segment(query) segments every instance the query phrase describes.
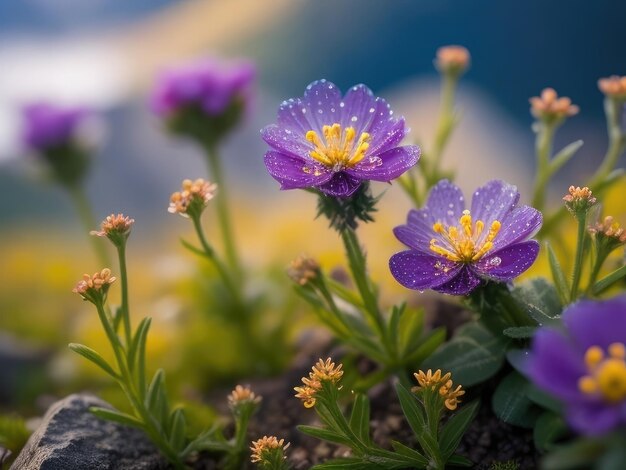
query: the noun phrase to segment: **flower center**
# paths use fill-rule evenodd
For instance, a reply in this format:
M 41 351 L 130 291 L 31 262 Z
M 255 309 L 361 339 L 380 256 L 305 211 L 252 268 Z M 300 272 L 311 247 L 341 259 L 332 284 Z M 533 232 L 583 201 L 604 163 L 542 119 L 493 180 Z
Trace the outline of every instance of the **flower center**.
M 340 171 L 345 168 L 354 166 L 364 158 L 366 152 L 369 147 L 370 134 L 366 132 L 362 133 L 356 141 L 356 130 L 352 127 L 342 128 L 340 124 L 335 123 L 330 126 L 325 124 L 322 129 L 324 141 L 322 140 L 316 131 L 310 130 L 305 134 L 306 139 L 314 145 L 315 149 L 310 152 L 310 156 L 315 160 L 330 168 L 334 171 Z
M 626 348 L 624 343 L 612 343 L 608 348 L 608 357 L 605 356 L 605 352 L 599 346 L 593 346 L 588 349 L 585 354 L 585 363 L 588 370 L 588 374 L 580 378 L 578 382 L 579 390 L 588 395 L 596 395 L 601 397 L 606 401 L 610 403 L 616 403 L 626 399 Z
M 485 225 L 482 220 L 477 220 L 474 224 L 469 210 L 464 210 L 463 214 L 459 220 L 459 226 L 450 226 L 446 228 L 441 222 L 436 222 L 433 226 L 433 231 L 441 236 L 439 239 L 433 238 L 430 242 L 430 249 L 434 252 L 445 257 L 451 261 L 468 263 L 477 261 L 485 255 L 493 246 L 493 241 L 500 230 L 501 224 L 499 220 L 494 220 L 491 225 L 487 234 L 483 235 Z M 437 244 L 443 240 L 443 245 Z

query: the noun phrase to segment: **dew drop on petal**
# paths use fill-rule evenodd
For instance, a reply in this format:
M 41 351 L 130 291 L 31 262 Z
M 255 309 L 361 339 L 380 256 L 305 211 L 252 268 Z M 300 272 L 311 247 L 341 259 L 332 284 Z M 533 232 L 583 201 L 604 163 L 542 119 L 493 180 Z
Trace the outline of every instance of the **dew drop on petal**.
M 373 107 L 372 106 L 369 110 L 369 113 L 373 113 L 375 112 L 375 108 Z
M 345 105 L 345 104 L 342 100 L 342 103 L 341 101 L 339 105 L 342 109 Z
M 493 267 L 496 267 L 500 265 L 502 261 L 500 257 L 496 256 L 489 260 L 488 264 Z
M 307 174 L 310 174 L 312 170 L 311 169 L 310 167 L 306 166 L 305 165 L 302 169 L 303 172 Z
M 358 119 L 358 117 L 356 116 L 352 116 L 351 120 L 352 122 L 356 122 Z

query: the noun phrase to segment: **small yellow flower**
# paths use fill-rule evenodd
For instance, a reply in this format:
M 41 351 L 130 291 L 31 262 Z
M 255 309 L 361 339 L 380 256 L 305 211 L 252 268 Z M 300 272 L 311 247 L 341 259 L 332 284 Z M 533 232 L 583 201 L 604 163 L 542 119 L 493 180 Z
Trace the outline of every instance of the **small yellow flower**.
M 251 403 L 256 404 L 261 403 L 262 397 L 256 395 L 249 387 L 245 387 L 241 385 L 237 385 L 233 391 L 229 394 L 228 399 L 229 407 L 234 408 L 245 403 Z
M 322 388 L 322 382 L 330 382 L 334 384 L 338 384 L 343 374 L 341 363 L 337 367 L 330 357 L 325 361 L 320 358 L 317 363 L 313 366 L 308 378 L 302 377 L 303 387 L 293 387 L 296 392 L 295 397 L 301 399 L 306 408 L 310 408 L 314 406 L 316 402 L 316 395 Z
M 265 437 L 252 442 L 252 446 L 250 447 L 251 453 L 251 462 L 253 463 L 269 461 L 269 453 L 274 452 L 281 452 L 283 459 L 287 459 L 283 452 L 290 446 L 290 443 L 284 444 L 284 439 L 279 440 L 274 436 L 263 436 Z
M 452 381 L 450 372 L 442 375 L 442 371 L 439 369 L 434 372 L 430 369 L 425 373 L 421 370 L 414 374 L 414 375 L 420 386 L 413 387 L 412 392 L 416 393 L 427 390 L 433 391 L 438 390 L 438 394 L 443 398 L 445 407 L 450 410 L 455 410 L 460 402 L 459 397 L 466 393 L 459 384 L 455 389 Z
M 291 262 L 287 270 L 287 274 L 293 281 L 302 286 L 307 284 L 318 276 L 320 272 L 320 265 L 313 259 L 303 255 L 299 256 Z
M 615 242 L 622 244 L 626 243 L 626 230 L 621 226 L 619 222 L 615 221 L 613 217 L 609 216 L 606 216 L 603 221 L 597 223 L 593 226 L 589 228 L 589 232 L 593 234 L 611 239 Z
M 114 235 L 115 234 L 120 234 L 125 235 L 129 234 L 132 226 L 135 221 L 129 217 L 122 214 L 111 214 L 104 219 L 101 223 L 101 231 L 92 230 L 89 234 L 101 237 Z
M 531 108 L 531 114 L 538 119 L 551 120 L 558 120 L 576 115 L 579 111 L 579 107 L 572 104 L 570 98 L 566 97 L 559 97 L 554 89 L 550 88 L 545 88 L 542 92 L 540 97 L 534 97 L 530 98 Z
M 105 268 L 99 272 L 94 273 L 93 276 L 86 274 L 83 275 L 83 279 L 77 283 L 76 287 L 72 291 L 83 296 L 91 290 L 98 291 L 106 291 L 110 285 L 117 279 L 111 276 L 111 272 L 109 268 Z
M 601 92 L 605 94 L 608 97 L 612 97 L 620 99 L 626 98 L 626 76 L 620 76 L 614 75 L 606 78 L 602 78 L 598 80 L 598 86 Z
M 470 56 L 469 52 L 465 47 L 456 45 L 449 45 L 438 48 L 436 56 L 435 65 L 438 70 L 443 73 L 450 72 L 459 74 L 463 72 L 468 68 L 470 61 Z
M 170 203 L 168 208 L 168 212 L 173 213 L 177 213 L 188 218 L 190 214 L 190 210 L 200 212 L 205 208 L 207 204 L 215 195 L 217 189 L 217 185 L 200 178 L 193 181 L 186 178 L 182 183 L 182 187 L 181 191 L 173 193 L 170 198 Z

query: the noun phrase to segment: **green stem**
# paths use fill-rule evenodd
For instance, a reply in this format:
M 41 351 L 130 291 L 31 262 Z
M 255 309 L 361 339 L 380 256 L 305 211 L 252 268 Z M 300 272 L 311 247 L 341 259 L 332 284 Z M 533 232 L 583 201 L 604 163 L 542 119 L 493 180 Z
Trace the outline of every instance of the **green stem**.
M 118 246 L 118 256 L 120 273 L 121 287 L 121 309 L 119 314 L 122 315 L 122 319 L 124 326 L 125 339 L 127 350 L 130 346 L 132 341 L 132 334 L 129 311 L 128 288 L 128 281 L 126 259 L 125 253 L 126 249 L 125 241 Z
M 546 191 L 551 172 L 550 171 L 550 157 L 552 152 L 553 142 L 556 126 L 550 123 L 541 122 L 536 124 L 540 126 L 537 133 L 536 142 L 536 153 L 537 167 L 536 178 L 532 202 L 532 206 L 541 212 L 545 206 Z
M 86 232 L 96 229 L 98 225 L 91 206 L 85 193 L 81 186 L 76 185 L 74 186 L 67 186 L 67 189 L 73 202 L 80 220 Z M 99 237 L 89 236 L 92 247 L 100 264 L 104 267 L 110 267 L 111 265 L 103 240 Z
M 586 295 L 592 295 L 593 288 L 599 274 L 603 264 L 607 257 L 608 256 L 604 256 L 598 255 L 595 261 L 590 275 L 589 280 L 586 291 L 585 290 Z
M 586 214 L 581 215 L 577 215 L 578 228 L 577 233 L 577 245 L 574 263 L 570 300 L 571 303 L 576 299 L 582 271 L 584 252 L 584 247 L 586 231 Z
M 241 279 L 241 268 L 237 254 L 231 222 L 228 208 L 227 187 L 224 177 L 220 158 L 214 145 L 207 145 L 206 149 L 210 170 L 213 176 L 214 182 L 217 183 L 219 193 L 215 199 L 216 203 L 218 219 L 227 261 L 234 274 L 237 279 Z

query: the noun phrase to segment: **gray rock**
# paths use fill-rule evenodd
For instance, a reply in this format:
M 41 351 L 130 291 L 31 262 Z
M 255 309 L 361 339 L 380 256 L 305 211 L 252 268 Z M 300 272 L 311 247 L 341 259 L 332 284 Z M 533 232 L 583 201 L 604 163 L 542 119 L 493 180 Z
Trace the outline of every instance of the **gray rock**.
M 141 470 L 159 470 L 167 468 L 167 464 L 146 436 L 139 430 L 101 419 L 90 413 L 89 408 L 93 406 L 112 408 L 109 404 L 93 396 L 85 394 L 73 394 L 53 404 L 42 419 L 42 423 L 30 438 L 24 448 L 15 461 L 10 470 L 118 470 L 126 469 Z

